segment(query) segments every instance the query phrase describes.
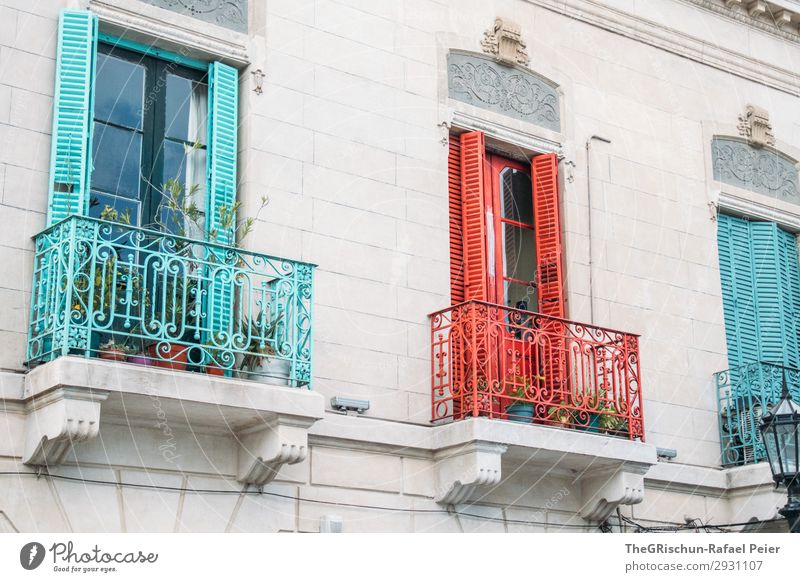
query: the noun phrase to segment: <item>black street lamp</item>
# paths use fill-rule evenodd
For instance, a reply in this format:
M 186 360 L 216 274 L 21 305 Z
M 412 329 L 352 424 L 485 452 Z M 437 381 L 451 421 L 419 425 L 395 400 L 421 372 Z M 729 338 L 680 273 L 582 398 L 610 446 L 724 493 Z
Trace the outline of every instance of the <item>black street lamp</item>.
M 791 533 L 800 533 L 800 407 L 792 401 L 788 388 L 784 371 L 782 395 L 780 401 L 761 419 L 760 429 L 769 463 L 776 485 L 785 484 L 788 490 L 788 503 L 778 512 L 787 519 Z

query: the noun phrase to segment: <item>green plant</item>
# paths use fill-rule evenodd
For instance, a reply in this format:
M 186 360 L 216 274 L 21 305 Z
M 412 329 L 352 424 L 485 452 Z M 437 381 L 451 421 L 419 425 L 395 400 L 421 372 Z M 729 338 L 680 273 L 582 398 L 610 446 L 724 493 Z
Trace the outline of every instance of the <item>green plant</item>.
M 131 353 L 130 349 L 125 342 L 118 342 L 112 337 L 98 347 L 99 351 L 102 352 L 118 351 L 126 353 Z
M 575 420 L 574 412 L 568 408 L 570 405 L 566 400 L 562 400 L 558 405 L 549 407 L 547 413 L 547 419 L 556 423 L 566 425 L 573 424 Z
M 242 360 L 240 368 L 243 370 L 252 370 L 261 365 L 263 361 L 276 353 L 274 345 L 276 334 L 279 324 L 283 317 L 283 313 L 281 313 L 273 320 L 267 320 L 262 312 L 257 317 L 250 319 L 245 316 L 242 317 L 241 324 L 241 329 L 246 331 L 250 337 L 250 343 L 243 349 L 246 353 Z M 266 333 L 258 333 L 264 331 Z

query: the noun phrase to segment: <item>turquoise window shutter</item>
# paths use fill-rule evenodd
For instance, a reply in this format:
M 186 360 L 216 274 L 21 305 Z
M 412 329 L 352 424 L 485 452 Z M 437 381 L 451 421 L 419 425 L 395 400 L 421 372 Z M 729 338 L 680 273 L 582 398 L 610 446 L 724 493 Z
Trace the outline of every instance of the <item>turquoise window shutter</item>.
M 734 370 L 749 363 L 760 361 L 795 367 L 800 366 L 800 340 L 798 336 L 798 313 L 800 309 L 800 264 L 795 236 L 779 228 L 774 222 L 754 222 L 721 214 L 719 221 L 718 237 L 721 275 L 729 365 Z
M 63 10 L 60 15 L 59 24 L 50 169 L 48 224 L 53 224 L 73 214 L 85 214 L 88 209 L 89 196 L 94 72 L 96 60 L 97 34 L 97 17 L 86 10 Z
M 755 282 L 753 270 L 753 260 L 750 240 L 749 223 L 742 219 L 720 214 L 718 224 L 718 240 L 720 271 L 729 366 L 733 371 L 748 363 L 759 360 L 758 330 L 755 300 Z
M 207 239 L 227 245 L 234 244 L 236 235 L 236 184 L 237 162 L 238 96 L 238 73 L 236 69 L 215 61 L 209 68 L 209 106 L 208 169 L 206 220 Z M 230 264 L 230 259 L 223 251 L 209 266 L 208 278 L 210 282 L 207 301 L 210 328 L 224 340 L 235 332 L 236 318 L 233 312 L 236 294 L 242 287 L 236 284 L 235 270 Z
M 779 268 L 780 292 L 782 336 L 782 348 L 783 364 L 791 367 L 800 368 L 800 339 L 798 335 L 800 320 L 800 262 L 798 255 L 797 241 L 796 236 L 776 227 L 777 234 L 776 247 Z
M 233 244 L 236 230 L 236 183 L 237 161 L 238 95 L 238 73 L 236 69 L 215 61 L 209 68 L 209 120 L 207 206 L 206 210 L 207 234 L 209 238 L 224 244 Z
M 774 223 L 760 222 L 749 223 L 755 284 L 756 311 L 758 320 L 760 356 L 761 361 L 779 364 L 784 364 L 784 339 L 786 334 L 785 309 L 782 298 L 783 293 L 781 257 L 778 252 L 778 228 Z

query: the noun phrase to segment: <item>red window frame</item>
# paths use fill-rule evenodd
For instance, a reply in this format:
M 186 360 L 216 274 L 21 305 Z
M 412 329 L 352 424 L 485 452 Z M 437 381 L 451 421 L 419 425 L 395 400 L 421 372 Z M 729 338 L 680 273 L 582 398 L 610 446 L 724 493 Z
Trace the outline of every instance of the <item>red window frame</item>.
M 487 153 L 489 172 L 490 189 L 491 195 L 487 197 L 487 202 L 491 202 L 491 208 L 487 208 L 487 212 L 491 212 L 494 243 L 494 253 L 489 253 L 489 260 L 493 260 L 493 264 L 488 269 L 489 274 L 490 302 L 505 305 L 505 281 L 514 282 L 519 284 L 536 286 L 535 280 L 526 281 L 510 277 L 505 273 L 504 264 L 505 241 L 503 235 L 503 223 L 529 230 L 535 234 L 535 218 L 530 225 L 503 217 L 501 174 L 507 168 L 518 170 L 530 177 L 530 167 L 507 157 L 496 154 Z M 538 311 L 538 295 L 537 293 L 537 304 L 528 306 L 528 311 Z M 533 192 L 531 186 L 531 203 L 533 208 Z M 537 264 L 534 259 L 534 272 Z M 512 308 L 516 305 L 506 305 Z

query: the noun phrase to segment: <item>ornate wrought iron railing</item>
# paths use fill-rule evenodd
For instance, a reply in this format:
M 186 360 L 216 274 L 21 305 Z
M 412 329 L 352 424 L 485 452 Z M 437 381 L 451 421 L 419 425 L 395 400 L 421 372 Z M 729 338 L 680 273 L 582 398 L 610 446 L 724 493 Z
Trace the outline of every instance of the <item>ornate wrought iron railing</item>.
M 761 418 L 780 399 L 785 375 L 788 388 L 794 399 L 800 400 L 800 370 L 766 362 L 754 362 L 743 366 L 715 373 L 719 411 L 719 428 L 722 462 L 723 467 L 756 463 L 767 459 L 759 428 Z
M 432 418 L 434 422 L 478 416 L 576 429 L 644 440 L 638 342 L 636 335 L 579 323 L 478 301 L 468 301 L 432 314 Z
M 313 265 L 260 254 L 240 249 L 85 217 L 69 217 L 36 236 L 27 360 L 31 366 L 68 354 L 94 356 L 177 369 L 224 375 L 245 375 L 298 386 L 309 384 L 311 378 Z

